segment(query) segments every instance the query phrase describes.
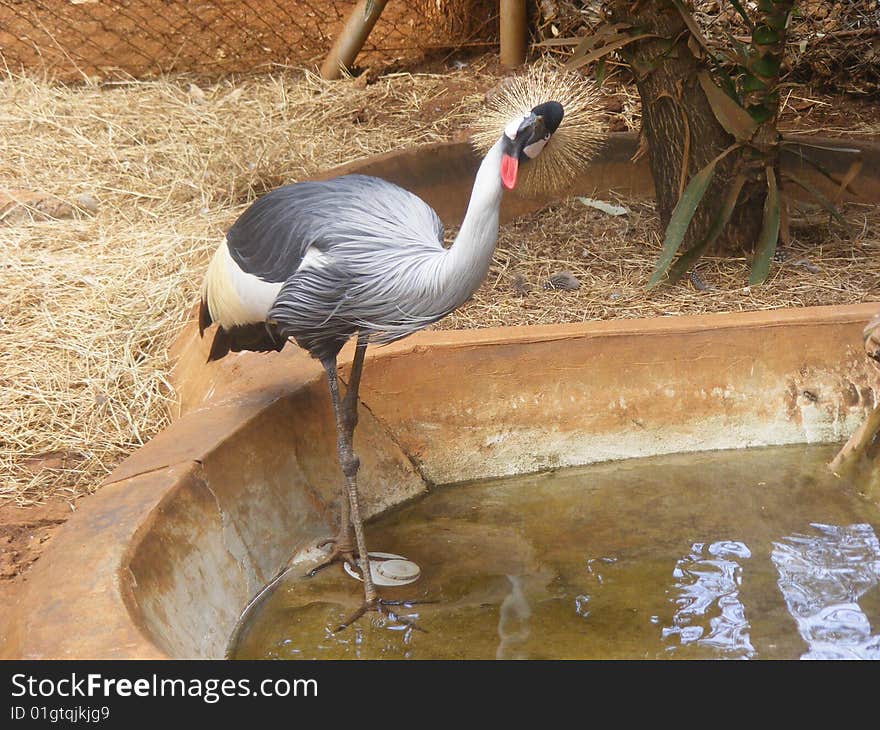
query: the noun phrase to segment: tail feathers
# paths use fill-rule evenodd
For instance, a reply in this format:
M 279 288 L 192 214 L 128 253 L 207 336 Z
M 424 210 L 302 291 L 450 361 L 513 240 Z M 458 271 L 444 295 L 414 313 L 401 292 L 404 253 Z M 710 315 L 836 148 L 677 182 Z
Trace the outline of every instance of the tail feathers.
M 286 341 L 266 322 L 232 327 L 227 330 L 221 326 L 217 327 L 208 357 L 208 361 L 218 360 L 231 352 L 249 351 L 266 352 L 282 350 Z
M 282 350 L 286 339 L 280 335 L 274 325 L 264 322 L 243 325 L 238 325 L 226 328 L 218 324 L 213 338 L 208 361 L 219 360 L 230 352 L 250 351 L 265 352 Z M 204 336 L 205 330 L 214 323 L 206 297 L 201 297 L 198 322 L 200 337 Z
M 208 305 L 207 299 L 203 296 L 200 301 L 198 322 L 199 326 L 199 331 L 200 337 L 204 336 L 204 332 L 213 322 Z

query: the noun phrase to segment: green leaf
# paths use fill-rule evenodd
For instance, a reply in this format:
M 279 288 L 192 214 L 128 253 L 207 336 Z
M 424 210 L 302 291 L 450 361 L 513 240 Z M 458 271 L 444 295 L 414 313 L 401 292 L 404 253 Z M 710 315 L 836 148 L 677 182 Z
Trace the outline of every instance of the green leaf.
M 772 117 L 772 113 L 764 104 L 749 105 L 748 112 L 754 121 L 760 124 L 767 121 Z
M 780 211 L 778 189 L 775 173 L 772 167 L 765 168 L 768 184 L 767 194 L 764 205 L 762 226 L 749 280 L 749 285 L 756 285 L 764 283 L 767 279 L 779 237 L 780 223 Z
M 810 193 L 824 209 L 830 213 L 838 222 L 845 223 L 845 220 L 835 205 L 816 187 L 807 181 L 787 171 L 785 174 L 786 179 L 790 180 L 806 191 Z
M 723 91 L 735 101 L 740 104 L 740 99 L 737 90 L 735 82 L 727 72 L 721 66 L 715 66 L 714 71 Z
M 741 87 L 744 93 L 749 93 L 759 91 L 764 91 L 768 88 L 766 84 L 750 73 L 746 73 L 743 77 L 741 83 Z
M 707 71 L 699 71 L 698 78 L 699 82 L 708 100 L 716 118 L 723 128 L 737 140 L 741 142 L 749 140 L 757 128 L 758 124 L 747 111 L 716 85 Z
M 776 78 L 780 68 L 780 59 L 772 54 L 765 54 L 751 64 L 750 69 L 751 72 L 763 78 Z
M 681 245 L 685 234 L 692 220 L 697 207 L 702 199 L 714 175 L 715 169 L 720 157 L 716 157 L 693 177 L 683 192 L 672 214 L 666 230 L 662 251 L 648 284 L 649 289 L 656 287 L 661 281 Z
M 606 69 L 606 63 L 607 59 L 603 57 L 597 64 L 596 71 L 595 79 L 596 89 L 601 88 L 604 81 Z
M 734 180 L 728 191 L 721 209 L 713 221 L 709 230 L 706 235 L 700 242 L 680 256 L 670 269 L 668 283 L 672 284 L 677 282 L 691 267 L 705 251 L 719 236 L 727 226 L 747 177 L 741 172 Z

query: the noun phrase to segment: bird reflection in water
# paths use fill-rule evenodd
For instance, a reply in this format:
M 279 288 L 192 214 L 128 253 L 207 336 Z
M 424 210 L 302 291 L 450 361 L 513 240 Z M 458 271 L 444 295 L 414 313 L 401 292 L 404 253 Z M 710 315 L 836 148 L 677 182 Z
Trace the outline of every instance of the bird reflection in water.
M 521 576 L 508 575 L 507 577 L 511 585 L 511 592 L 503 599 L 499 610 L 498 633 L 500 640 L 496 652 L 496 659 L 524 659 L 528 658 L 524 645 L 530 635 L 529 620 L 531 616 L 531 609 L 523 589 Z

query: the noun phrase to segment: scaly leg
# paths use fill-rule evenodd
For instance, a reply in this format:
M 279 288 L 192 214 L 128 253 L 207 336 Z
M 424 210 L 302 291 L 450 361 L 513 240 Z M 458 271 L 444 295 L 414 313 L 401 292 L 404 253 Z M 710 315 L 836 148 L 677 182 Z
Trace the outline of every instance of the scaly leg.
M 340 399 L 335 356 L 322 361 L 326 372 L 336 423 L 338 460 L 345 479 L 344 491 L 342 497 L 342 521 L 339 534 L 344 537 L 349 534 L 347 522 L 353 525 L 358 561 L 364 584 L 365 602 L 358 616 L 377 605 L 378 594 L 372 581 L 357 491 L 357 473 L 360 463 L 353 449 L 353 435 L 358 419 L 358 392 L 367 342 L 366 337 L 359 336 L 348 387 L 344 399 Z M 334 559 L 352 555 L 343 556 L 337 541 Z
M 357 458 L 353 452 L 353 433 L 358 421 L 358 393 L 367 341 L 365 336 L 359 336 L 346 395 L 340 404 L 337 374 L 337 366 L 335 357 L 322 361 L 326 372 L 334 410 L 337 432 L 337 450 L 340 465 L 345 473 L 344 462 L 350 458 Z M 352 529 L 348 481 L 347 476 L 342 488 L 340 502 L 340 523 L 337 537 L 325 540 L 318 544 L 319 548 L 329 544 L 334 546 L 328 559 L 309 571 L 308 575 L 313 576 L 318 572 L 336 562 L 346 562 L 357 566 L 357 552 L 356 536 Z M 346 441 L 348 445 L 348 456 L 342 451 Z M 354 468 L 355 475 L 357 470 L 357 464 Z
M 338 458 L 345 480 L 345 489 L 342 500 L 344 517 L 349 513 L 349 521 L 353 527 L 359 566 L 364 585 L 364 601 L 360 608 L 335 629 L 340 632 L 370 610 L 384 611 L 397 620 L 421 631 L 420 627 L 410 620 L 396 615 L 385 607 L 404 605 L 431 601 L 382 601 L 373 582 L 368 551 L 366 546 L 363 523 L 360 513 L 359 496 L 357 488 L 357 474 L 360 462 L 353 449 L 353 434 L 358 421 L 358 394 L 367 342 L 366 336 L 359 335 L 348 387 L 344 398 L 340 401 L 335 357 L 324 362 L 336 420 Z M 343 520 L 341 531 L 347 528 Z M 344 509 L 346 502 L 350 510 Z

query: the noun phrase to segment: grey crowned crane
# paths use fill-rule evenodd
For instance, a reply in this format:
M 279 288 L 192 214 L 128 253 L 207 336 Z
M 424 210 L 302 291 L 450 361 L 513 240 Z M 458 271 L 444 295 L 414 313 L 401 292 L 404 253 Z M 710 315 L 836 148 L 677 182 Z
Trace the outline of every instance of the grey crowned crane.
M 338 460 L 344 477 L 339 527 L 326 565 L 343 560 L 359 566 L 364 585 L 364 603 L 339 630 L 382 603 L 371 576 L 357 489 L 358 458 L 353 449 L 353 435 L 357 423 L 358 390 L 368 344 L 392 342 L 433 324 L 463 304 L 475 291 L 487 275 L 496 242 L 502 191 L 515 188 L 521 170 L 538 158 L 562 122 L 564 111 L 559 101 L 547 101 L 510 116 L 479 166 L 464 220 L 451 247 L 443 246 L 443 227 L 435 211 L 417 196 L 380 178 L 352 174 L 325 181 L 308 181 L 282 186 L 257 199 L 232 225 L 209 265 L 202 288 L 199 321 L 200 333 L 216 322 L 209 360 L 221 358 L 231 351 L 280 351 L 291 338 L 321 362 L 326 373 L 336 423 Z M 349 383 L 343 398 L 337 381 L 337 356 L 345 342 L 357 336 Z

